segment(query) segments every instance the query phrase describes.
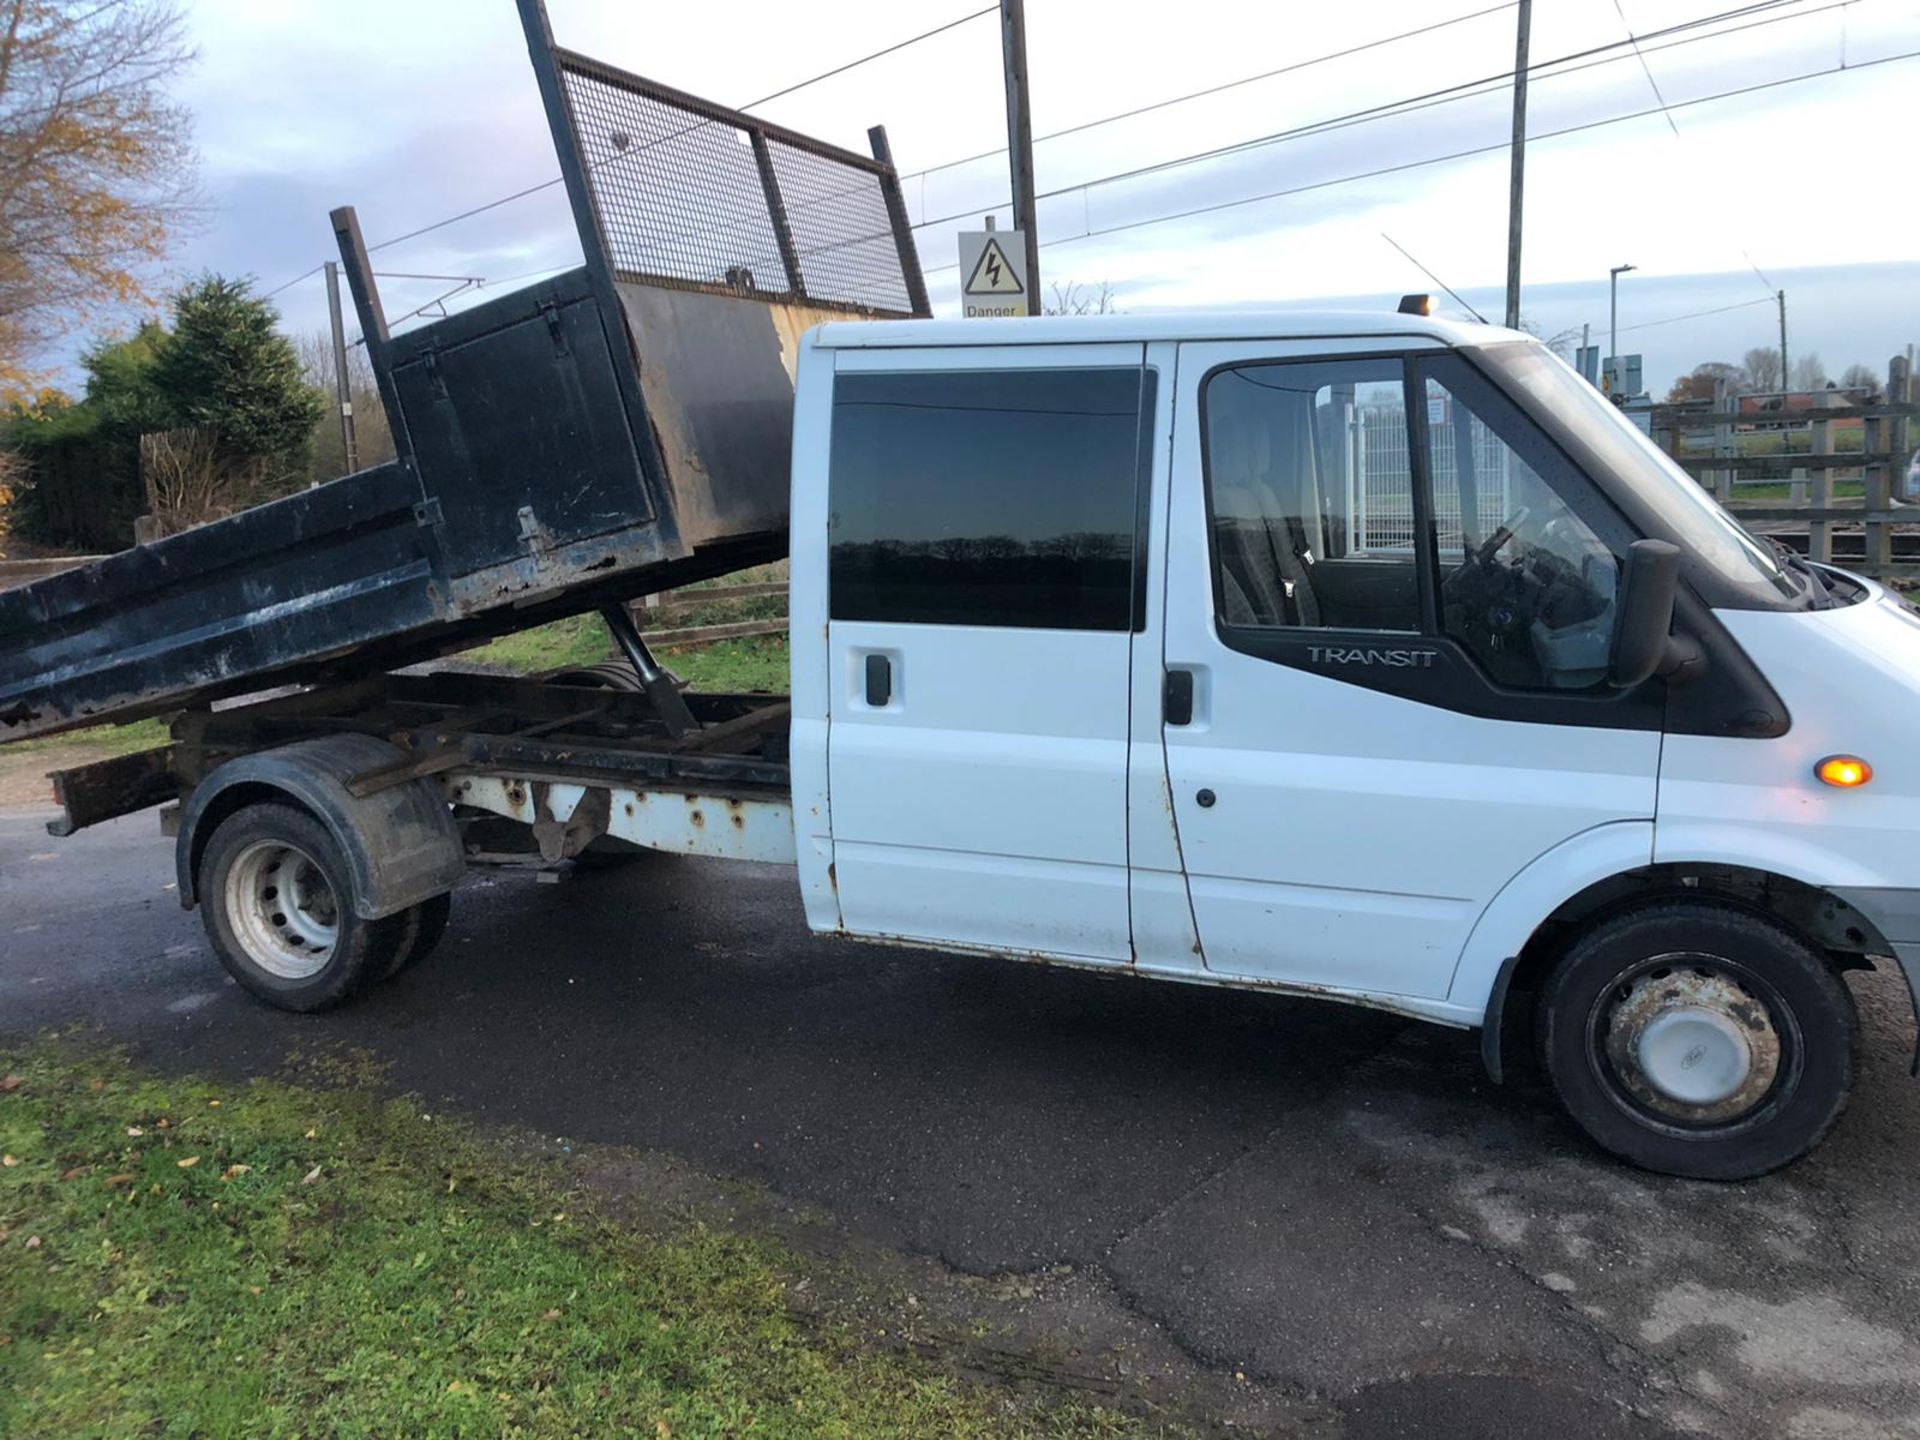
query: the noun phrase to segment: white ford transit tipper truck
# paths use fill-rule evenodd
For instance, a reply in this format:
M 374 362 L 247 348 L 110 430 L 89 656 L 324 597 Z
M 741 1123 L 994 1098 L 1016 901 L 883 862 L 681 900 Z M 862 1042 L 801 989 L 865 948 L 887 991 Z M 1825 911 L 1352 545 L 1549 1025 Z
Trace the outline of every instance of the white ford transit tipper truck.
M 398 452 L 393 462 L 0 596 L 0 741 L 140 715 L 174 714 L 170 745 L 58 775 L 59 833 L 159 804 L 176 834 L 177 886 L 236 980 L 273 1005 L 320 1010 L 413 963 L 434 946 L 464 867 L 517 844 L 557 867 L 648 849 L 793 864 L 815 932 L 1359 1003 L 1479 1032 L 1494 1076 L 1532 1045 L 1568 1113 L 1604 1148 L 1679 1176 L 1748 1177 L 1806 1154 L 1838 1119 L 1855 1075 L 1849 968 L 1898 965 L 1920 1006 L 1920 618 L 1880 587 L 1755 541 L 1590 386 L 1528 337 L 1409 315 L 1226 314 L 956 321 L 854 319 L 930 308 L 883 132 L 863 157 L 555 47 L 539 0 L 519 4 L 585 261 L 580 268 L 401 334 L 389 334 L 353 213 L 336 212 L 343 262 Z M 624 601 L 790 555 L 791 697 L 682 694 L 648 651 Z M 496 633 L 599 608 L 631 663 L 529 680 L 408 669 Z
M 1776 552 L 1749 536 L 1573 370 L 1525 335 L 1410 316 L 1294 313 L 828 324 L 799 342 L 792 437 L 791 708 L 752 697 L 691 697 L 693 728 L 663 729 L 648 696 L 464 676 L 393 677 L 193 716 L 175 746 L 181 888 L 232 974 L 273 1003 L 315 1009 L 405 965 L 432 943 L 481 816 L 530 825 L 548 861 L 632 846 L 792 864 L 817 933 L 1354 1002 L 1479 1031 L 1495 1076 L 1531 1043 L 1567 1112 L 1601 1145 L 1640 1166 L 1692 1177 L 1752 1176 L 1806 1154 L 1839 1117 L 1854 1076 L 1855 1011 L 1842 972 L 1892 962 L 1920 992 L 1920 767 L 1909 745 L 1920 702 L 1920 617 L 1877 585 Z

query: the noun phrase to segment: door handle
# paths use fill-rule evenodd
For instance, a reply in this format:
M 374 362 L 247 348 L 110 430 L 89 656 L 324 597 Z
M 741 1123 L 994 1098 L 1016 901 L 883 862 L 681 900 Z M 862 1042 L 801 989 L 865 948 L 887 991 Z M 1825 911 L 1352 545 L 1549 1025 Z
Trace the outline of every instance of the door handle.
M 1185 726 L 1192 723 L 1194 714 L 1194 676 L 1192 670 L 1170 669 L 1165 673 L 1163 704 L 1163 722 L 1170 726 Z
M 872 708 L 884 708 L 890 703 L 892 688 L 892 669 L 890 659 L 884 654 L 870 653 L 864 659 L 865 703 Z

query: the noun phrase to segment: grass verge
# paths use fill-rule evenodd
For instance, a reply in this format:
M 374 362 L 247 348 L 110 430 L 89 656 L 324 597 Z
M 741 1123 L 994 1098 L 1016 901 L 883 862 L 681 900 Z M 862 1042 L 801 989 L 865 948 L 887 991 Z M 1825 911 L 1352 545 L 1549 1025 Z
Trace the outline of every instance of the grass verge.
M 784 694 L 788 688 L 788 645 L 785 636 L 773 635 L 718 642 L 698 647 L 662 650 L 660 659 L 697 690 L 709 692 L 766 692 Z M 465 653 L 464 658 L 526 675 L 567 666 L 596 664 L 615 657 L 617 653 L 599 617 L 588 614 L 557 621 L 500 638 Z M 751 618 L 728 614 L 723 619 Z
M 689 1224 L 672 1234 L 642 1234 L 597 1215 L 589 1198 L 501 1157 L 497 1149 L 410 1103 L 274 1081 L 234 1087 L 149 1075 L 123 1061 L 42 1043 L 0 1057 L 0 1436 L 72 1436 L 1024 1436 L 1095 1437 L 1132 1433 L 1134 1420 L 1089 1404 L 1038 1400 L 944 1376 L 914 1356 L 866 1348 L 849 1327 L 788 1312 L 785 1289 L 799 1262 L 774 1245 Z
M 165 722 L 157 718 L 144 720 L 125 725 L 100 725 L 39 739 L 16 741 L 9 745 L 4 753 L 15 756 L 35 754 L 84 746 L 96 752 L 98 758 L 107 758 L 160 747 L 169 743 L 170 733 Z

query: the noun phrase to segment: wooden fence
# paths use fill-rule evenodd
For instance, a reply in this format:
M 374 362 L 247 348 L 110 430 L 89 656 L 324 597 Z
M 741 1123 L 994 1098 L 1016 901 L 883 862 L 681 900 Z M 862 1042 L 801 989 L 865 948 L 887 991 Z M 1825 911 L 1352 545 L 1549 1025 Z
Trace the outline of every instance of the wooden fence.
M 786 633 L 789 622 L 784 612 L 777 617 L 676 627 L 671 624 L 674 612 L 733 601 L 788 594 L 787 581 L 772 581 L 671 591 L 643 598 L 629 607 L 637 625 L 651 646 L 662 648 L 695 647 L 729 639 Z
M 1889 363 L 1889 381 L 1883 397 L 1816 410 L 1742 413 L 1722 382 L 1711 402 L 1654 406 L 1650 430 L 1656 443 L 1695 477 L 1751 532 L 1792 545 L 1816 561 L 1829 562 L 1890 582 L 1920 583 L 1920 504 L 1903 504 L 1907 470 L 1919 430 L 1909 362 L 1901 355 Z

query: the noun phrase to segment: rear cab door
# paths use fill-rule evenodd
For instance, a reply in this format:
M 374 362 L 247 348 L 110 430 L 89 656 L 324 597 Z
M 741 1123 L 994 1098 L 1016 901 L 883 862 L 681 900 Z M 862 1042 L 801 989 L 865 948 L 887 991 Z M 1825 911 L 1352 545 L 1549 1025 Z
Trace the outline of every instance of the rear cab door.
M 1131 958 L 1128 882 L 1129 683 L 1145 595 L 1144 521 L 1153 381 L 1138 343 L 811 350 L 803 361 L 794 504 L 795 796 L 812 924 L 857 935 L 1120 964 Z M 802 681 L 802 647 L 820 654 L 820 674 Z

